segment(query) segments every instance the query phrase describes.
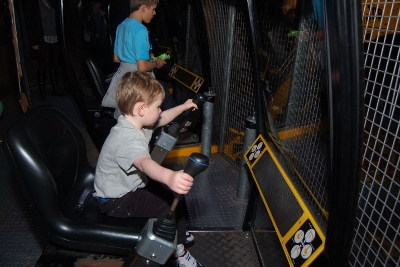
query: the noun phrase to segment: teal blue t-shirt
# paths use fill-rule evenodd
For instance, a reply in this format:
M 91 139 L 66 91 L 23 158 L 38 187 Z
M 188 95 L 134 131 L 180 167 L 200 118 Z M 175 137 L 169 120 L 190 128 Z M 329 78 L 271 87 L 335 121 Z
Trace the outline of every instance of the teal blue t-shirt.
M 147 28 L 141 23 L 137 20 L 133 18 L 126 18 L 117 28 L 116 34 L 116 38 L 114 46 L 114 53 L 118 55 L 119 59 L 123 62 L 134 64 L 137 64 L 136 60 L 150 60 L 150 56 L 151 46 L 149 41 L 148 32 Z

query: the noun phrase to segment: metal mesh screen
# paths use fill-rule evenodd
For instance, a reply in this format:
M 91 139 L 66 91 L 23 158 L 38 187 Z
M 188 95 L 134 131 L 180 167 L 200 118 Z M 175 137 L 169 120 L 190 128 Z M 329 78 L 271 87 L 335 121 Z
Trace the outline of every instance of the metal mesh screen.
M 280 114 L 281 120 L 278 115 L 275 120 L 282 127 L 298 130 L 298 134 L 288 138 L 281 138 L 282 143 L 290 152 L 286 158 L 292 172 L 306 188 L 315 202 L 319 211 L 320 222 L 326 223 L 327 208 L 327 200 L 328 198 L 326 189 L 327 179 L 327 122 L 326 88 L 324 85 L 323 66 L 323 42 L 318 35 L 318 22 L 315 16 L 315 12 L 310 5 L 310 1 L 304 1 L 303 10 L 299 25 L 299 33 L 290 93 L 286 110 Z
M 238 165 L 240 161 L 242 153 L 242 143 L 238 138 L 242 139 L 243 135 L 245 118 L 254 113 L 254 109 L 255 101 L 254 96 L 253 65 L 251 61 L 251 52 L 252 54 L 250 39 L 248 35 L 248 21 L 245 15 L 246 9 L 242 6 L 238 6 L 236 9 L 234 25 L 233 31 L 232 48 L 229 58 L 231 59 L 231 67 L 229 75 L 228 98 L 225 106 L 226 110 L 225 119 L 226 126 L 223 130 L 224 138 L 224 154 L 229 157 L 232 161 Z
M 399 93 L 400 43 L 400 25 L 399 16 L 400 4 L 396 1 L 375 1 L 365 0 L 362 4 L 364 39 L 365 71 L 365 104 L 364 147 L 362 167 L 361 188 L 353 243 L 349 261 L 350 266 L 400 266 L 400 202 L 399 198 L 400 180 L 399 162 L 400 148 L 400 131 L 399 127 L 400 107 Z
M 264 3 L 258 10 L 262 25 L 261 32 L 262 48 L 267 59 L 265 68 L 266 92 L 268 98 L 267 111 L 270 118 L 271 136 L 283 157 L 282 163 L 293 181 L 303 193 L 303 198 L 315 208 L 313 212 L 321 227 L 326 229 L 328 197 L 326 189 L 327 181 L 327 142 L 328 138 L 327 129 L 328 110 L 324 71 L 324 62 L 323 25 L 317 12 L 324 12 L 312 5 L 312 1 L 302 1 L 301 5 L 297 6 L 297 1 L 288 1 L 280 5 L 270 2 Z
M 205 23 L 209 47 L 211 75 L 210 87 L 216 94 L 215 100 L 214 119 L 213 142 L 220 144 L 221 151 L 235 164 L 239 166 L 243 143 L 244 120 L 254 113 L 254 98 L 253 67 L 251 61 L 250 39 L 248 33 L 248 20 L 246 16 L 246 1 L 237 1 L 242 3 L 234 5 L 228 1 L 220 1 L 202 0 L 201 5 Z M 202 42 L 197 35 L 196 26 L 199 22 L 197 21 L 194 8 L 198 6 L 183 0 L 168 1 L 165 9 L 172 14 L 174 26 L 170 25 L 169 32 L 172 37 L 172 44 L 174 55 L 178 64 L 198 75 L 203 77 L 202 60 L 199 46 Z M 195 94 L 178 83 L 174 83 L 174 97 L 179 104 Z M 209 88 L 202 88 L 200 92 L 208 91 Z
M 267 89 L 271 98 L 269 102 L 269 111 L 272 117 L 276 117 L 280 114 L 283 114 L 287 104 L 287 99 L 289 91 L 292 73 L 296 45 L 295 36 L 287 36 L 292 31 L 298 31 L 298 26 L 296 12 L 297 8 L 295 0 L 282 2 L 268 1 L 264 4 L 259 6 L 258 14 L 262 22 L 261 33 L 262 45 L 262 53 L 266 58 L 266 66 L 259 66 L 265 69 L 265 78 L 267 85 Z M 276 128 L 282 121 L 275 119 Z
M 255 101 L 254 96 L 253 67 L 251 60 L 251 45 L 248 33 L 248 20 L 245 15 L 247 11 L 244 0 L 235 2 L 243 2 L 236 5 L 230 4 L 226 1 L 217 1 L 203 0 L 202 2 L 208 34 L 211 58 L 210 64 L 211 68 L 212 89 L 216 93 L 215 104 L 214 118 L 219 118 L 214 121 L 214 140 L 219 143 L 224 155 L 228 157 L 234 164 L 239 165 L 241 157 L 243 144 L 244 121 L 248 116 L 253 114 Z
M 224 64 L 229 52 L 228 40 L 229 34 L 229 5 L 225 1 L 203 0 L 202 3 L 204 15 L 206 23 L 210 55 L 211 79 L 211 86 L 216 95 L 215 102 L 214 117 L 219 119 L 214 119 L 214 125 L 213 138 L 215 142 L 221 139 L 221 130 L 223 126 L 223 112 L 222 107 L 223 107 L 226 83 L 225 71 L 226 65 Z

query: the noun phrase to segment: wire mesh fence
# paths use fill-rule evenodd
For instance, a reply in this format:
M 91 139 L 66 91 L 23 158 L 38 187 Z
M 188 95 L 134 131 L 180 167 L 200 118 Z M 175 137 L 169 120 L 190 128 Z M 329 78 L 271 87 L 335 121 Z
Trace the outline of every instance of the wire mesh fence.
M 302 1 L 301 5 L 297 5 L 297 1 L 287 1 L 278 6 L 275 2 L 260 3 L 257 10 L 261 23 L 261 35 L 263 55 L 267 58 L 266 65 L 259 68 L 265 69 L 265 78 L 266 84 L 265 91 L 267 101 L 266 108 L 269 117 L 270 135 L 282 157 L 282 164 L 303 196 L 314 208 L 314 216 L 319 219 L 320 226 L 326 230 L 328 214 L 327 173 L 327 143 L 328 139 L 327 128 L 328 121 L 327 91 L 324 70 L 325 60 L 323 38 L 323 26 L 318 19 L 317 13 L 322 11 L 312 6 L 312 1 Z
M 225 71 L 230 67 L 225 63 L 230 61 L 228 59 L 229 49 L 229 35 L 230 27 L 229 23 L 231 18 L 230 13 L 232 9 L 229 4 L 223 1 L 203 0 L 202 3 L 207 30 L 209 42 L 211 77 L 211 86 L 216 95 L 215 104 L 214 117 L 220 119 L 215 119 L 214 122 L 213 141 L 217 143 L 222 138 L 223 134 L 222 128 L 224 127 L 224 115 L 225 113 L 223 107 L 225 102 L 226 88 L 227 81 Z
M 232 40 L 232 48 L 230 56 L 231 62 L 231 66 L 229 76 L 229 80 L 227 101 L 225 107 L 226 108 L 225 119 L 226 126 L 224 130 L 224 154 L 230 158 L 235 164 L 239 164 L 242 154 L 244 129 L 244 125 L 245 118 L 253 114 L 255 102 L 254 95 L 254 87 L 253 75 L 254 69 L 251 58 L 252 49 L 249 36 L 247 23 L 246 10 L 244 6 L 237 6 L 236 9 Z
M 399 127 L 400 107 L 399 95 L 400 65 L 400 37 L 399 33 L 400 27 L 400 4 L 396 1 L 374 1 L 366 0 L 362 2 L 363 20 L 364 53 L 365 57 L 365 111 L 364 134 L 364 145 L 360 191 L 355 232 L 349 263 L 352 266 L 400 266 L 400 202 L 399 198 L 400 180 L 399 162 L 400 148 L 400 131 Z

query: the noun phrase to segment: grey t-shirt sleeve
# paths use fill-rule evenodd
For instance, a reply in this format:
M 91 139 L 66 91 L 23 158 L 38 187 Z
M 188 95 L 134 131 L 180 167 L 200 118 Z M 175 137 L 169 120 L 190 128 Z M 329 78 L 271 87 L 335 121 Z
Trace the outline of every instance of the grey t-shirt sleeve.
M 142 137 L 137 136 L 128 139 L 124 146 L 119 147 L 116 156 L 116 160 L 118 164 L 127 174 L 136 170 L 135 166 L 133 164 L 135 160 L 141 156 L 145 155 L 150 156 L 148 146 L 148 141 Z

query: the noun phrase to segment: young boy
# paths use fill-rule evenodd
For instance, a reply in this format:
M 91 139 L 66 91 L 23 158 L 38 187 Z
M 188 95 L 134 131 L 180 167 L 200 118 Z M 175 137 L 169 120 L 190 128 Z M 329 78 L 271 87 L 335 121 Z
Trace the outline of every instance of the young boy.
M 153 57 L 154 62 L 150 62 L 150 56 L 151 46 L 149 40 L 149 34 L 147 29 L 142 23 L 150 23 L 156 12 L 155 10 L 159 2 L 158 0 L 130 0 L 130 15 L 117 27 L 115 43 L 114 44 L 114 61 L 120 64 L 119 68 L 113 77 L 107 92 L 102 101 L 102 106 L 116 109 L 114 116 L 116 119 L 121 114 L 116 103 L 116 93 L 120 79 L 127 72 L 136 70 L 152 73 L 153 69 L 160 68 L 166 64 L 165 60 Z M 167 95 L 168 98 L 172 97 L 171 95 Z
M 197 109 L 196 104 L 190 99 L 183 104 L 168 110 L 161 112 L 160 107 L 164 97 L 164 91 L 161 85 L 149 74 L 139 71 L 123 74 L 116 96 L 118 106 L 123 115 L 119 116 L 117 123 L 111 130 L 101 150 L 97 165 L 94 184 L 101 211 L 109 216 L 122 217 L 158 217 L 168 214 L 172 200 L 167 198 L 168 195 L 172 196 L 174 192 L 181 194 L 187 194 L 193 184 L 193 178 L 189 175 L 180 171 L 173 171 L 161 166 L 151 159 L 149 152 L 149 142 L 156 127 L 163 126 L 170 122 L 178 115 L 188 109 Z M 186 223 L 184 213 L 179 204 L 175 214 L 177 226 L 177 236 L 178 246 L 175 254 L 178 266 L 201 266 L 182 245 L 186 240 Z M 159 186 L 156 192 L 151 186 L 150 180 L 156 181 L 168 187 Z M 151 178 L 148 182 L 147 177 Z

